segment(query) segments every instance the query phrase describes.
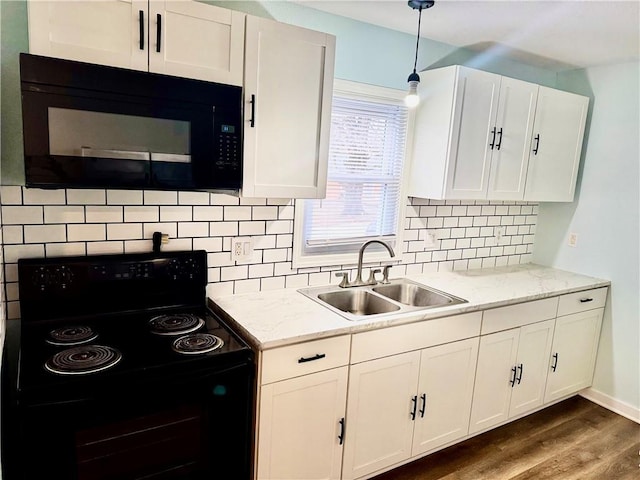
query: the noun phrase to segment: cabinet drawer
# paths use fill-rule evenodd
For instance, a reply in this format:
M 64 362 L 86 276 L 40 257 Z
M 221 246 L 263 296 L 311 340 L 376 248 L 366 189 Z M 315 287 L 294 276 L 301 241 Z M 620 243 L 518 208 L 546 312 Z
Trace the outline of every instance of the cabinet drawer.
M 606 301 L 608 286 L 600 288 L 578 292 L 561 296 L 559 302 L 557 315 L 561 316 L 580 312 L 604 307 Z
M 482 329 L 481 334 L 483 335 L 518 327 L 537 322 L 555 318 L 558 304 L 558 297 L 544 299 L 512 305 L 488 310 L 483 313 Z
M 350 335 L 322 339 L 264 351 L 262 361 L 262 385 L 285 379 L 308 374 L 349 364 L 350 342 Z
M 390 328 L 380 329 L 353 335 L 352 344 L 351 363 L 353 364 L 373 359 L 410 351 L 473 337 L 479 335 L 482 315 L 481 311 L 472 313 L 434 319 Z

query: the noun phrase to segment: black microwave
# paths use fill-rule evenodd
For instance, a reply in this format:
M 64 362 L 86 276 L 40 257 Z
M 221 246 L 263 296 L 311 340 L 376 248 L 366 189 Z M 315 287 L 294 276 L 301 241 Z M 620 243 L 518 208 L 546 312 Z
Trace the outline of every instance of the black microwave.
M 45 188 L 100 188 L 196 190 L 240 189 L 242 177 L 242 91 L 241 87 L 33 55 L 21 53 L 20 60 L 26 186 Z

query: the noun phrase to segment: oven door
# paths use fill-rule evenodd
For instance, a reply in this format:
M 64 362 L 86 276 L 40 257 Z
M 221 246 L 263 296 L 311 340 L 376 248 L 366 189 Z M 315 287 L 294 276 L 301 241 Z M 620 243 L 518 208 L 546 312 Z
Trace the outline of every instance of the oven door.
M 140 380 L 111 387 L 109 394 L 91 395 L 77 401 L 20 407 L 20 450 L 22 457 L 16 469 L 22 479 L 61 478 L 69 480 L 200 479 L 250 479 L 250 440 L 253 366 L 245 363 L 222 371 L 191 373 L 153 385 Z

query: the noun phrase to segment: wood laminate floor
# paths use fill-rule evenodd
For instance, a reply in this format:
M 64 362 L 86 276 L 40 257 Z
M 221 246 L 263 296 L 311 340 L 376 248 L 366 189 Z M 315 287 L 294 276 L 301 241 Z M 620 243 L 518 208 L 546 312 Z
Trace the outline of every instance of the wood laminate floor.
M 374 480 L 539 480 L 545 479 L 574 480 L 596 479 L 601 480 L 640 480 L 640 425 L 595 404 L 581 397 L 577 396 L 519 420 L 440 451 L 390 472 L 377 476 Z

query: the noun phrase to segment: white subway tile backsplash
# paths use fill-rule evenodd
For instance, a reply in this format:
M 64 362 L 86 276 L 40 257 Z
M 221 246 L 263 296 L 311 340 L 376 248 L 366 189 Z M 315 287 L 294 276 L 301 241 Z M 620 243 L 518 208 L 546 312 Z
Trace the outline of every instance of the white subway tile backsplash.
M 244 279 L 248 277 L 248 266 L 245 265 L 241 266 L 237 266 L 221 267 L 221 280 L 224 281 Z
M 218 237 L 210 237 L 206 238 L 193 238 L 193 246 L 194 250 L 204 250 L 208 252 L 216 252 L 222 250 L 222 238 Z
M 22 258 L 36 258 L 44 256 L 44 245 L 40 244 L 32 244 L 28 245 L 4 245 L 4 261 L 7 263 L 15 263 Z M 5 269 L 6 276 L 6 280 L 10 282 L 10 276 Z
M 2 206 L 1 211 L 3 225 L 13 225 L 36 224 L 43 224 L 43 206 Z
M 22 198 L 22 187 L 18 186 L 2 186 L 0 189 L 0 201 L 2 205 L 20 205 L 23 203 Z
M 178 222 L 178 237 L 209 237 L 209 222 Z
M 67 205 L 104 205 L 106 202 L 106 191 L 99 189 L 67 189 Z
M 66 230 L 65 225 L 26 225 L 24 228 L 24 237 L 25 243 L 36 243 L 59 242 L 66 242 Z
M 86 242 L 68 242 L 66 243 L 47 243 L 45 246 L 45 253 L 47 257 L 66 256 L 82 256 L 87 254 Z
M 206 292 L 207 296 L 214 299 L 218 296 L 230 295 L 234 293 L 234 282 L 230 281 L 231 282 L 224 282 L 212 283 L 208 284 L 206 288 Z
M 113 254 L 120 254 L 124 253 L 124 243 L 121 241 L 111 241 L 109 242 L 87 242 L 86 247 L 88 255 Z
M 3 244 L 20 244 L 24 243 L 23 230 L 24 227 L 21 225 L 12 226 L 8 225 L 2 228 L 2 240 Z
M 143 193 L 143 203 L 146 205 L 178 205 L 178 197 L 177 192 L 173 191 L 161 191 L 145 190 Z
M 107 190 L 107 204 L 112 205 L 143 205 L 143 191 L 127 190 Z
M 22 256 L 46 256 L 144 252 L 151 251 L 151 235 L 157 230 L 172 237 L 165 250 L 202 249 L 208 252 L 210 292 L 224 294 L 331 283 L 335 280 L 332 276 L 342 266 L 333 266 L 296 269 L 291 266 L 295 202 L 289 199 L 240 199 L 231 195 L 196 192 L 109 190 L 42 190 L 5 186 L 0 189 L 0 195 L 5 255 L 8 259 L 5 268 L 5 281 L 17 281 L 16 260 Z M 411 198 L 408 203 L 404 242 L 396 251 L 399 264 L 394 266 L 392 277 L 428 271 L 474 268 L 531 261 L 537 218 L 538 204 L 520 202 L 480 201 L 442 201 Z M 230 256 L 231 239 L 238 236 L 251 236 L 255 253 L 249 260 L 234 262 Z M 436 250 L 425 250 L 426 229 L 434 230 L 438 237 Z M 495 229 L 498 225 L 503 228 L 500 244 L 496 244 Z M 355 265 L 346 265 L 351 272 Z
M 166 251 L 172 251 L 193 250 L 193 245 L 191 238 L 175 238 L 170 240 L 168 244 L 164 245 L 162 249 Z M 151 251 L 151 245 L 148 250 Z
M 183 221 L 191 221 L 193 211 L 192 207 L 188 206 L 160 206 L 160 222 Z
M 238 236 L 239 230 L 238 222 L 211 222 L 210 225 L 210 235 L 215 236 Z
M 224 208 L 224 221 L 232 221 L 251 220 L 251 211 L 252 211 L 250 206 L 230 206 Z
M 261 286 L 261 290 L 266 291 L 280 289 L 285 288 L 285 277 L 281 276 L 282 277 L 265 277 L 260 279 Z
M 48 224 L 61 223 L 59 224 L 80 223 L 85 223 L 85 207 L 81 206 L 44 206 L 44 222 Z M 41 207 L 33 207 L 37 209 Z
M 26 205 L 36 205 L 59 204 L 66 204 L 66 191 L 63 189 L 50 190 L 48 189 L 26 188 L 23 191 L 23 203 Z
M 81 241 L 106 240 L 106 225 L 102 224 L 71 224 L 67 226 L 67 239 L 72 242 Z
M 122 223 L 120 224 L 110 224 L 106 225 L 107 231 L 107 240 L 134 240 L 143 238 L 143 229 L 141 223 Z
M 142 238 L 148 239 L 152 239 L 153 233 L 158 231 L 169 236 L 170 240 L 171 239 L 178 237 L 177 223 L 169 222 L 164 223 L 143 223 L 143 234 Z
M 207 192 L 178 192 L 178 203 L 181 205 L 209 205 L 210 199 L 210 194 Z
M 160 211 L 158 206 L 124 206 L 124 222 L 159 222 L 159 211 Z
M 87 223 L 98 223 L 123 222 L 123 207 L 119 206 L 87 206 L 85 213 Z
M 265 235 L 265 221 L 248 221 L 244 222 L 239 222 L 239 236 Z
M 226 194 L 212 193 L 210 195 L 210 205 L 239 205 L 239 199 L 238 197 Z
M 235 294 L 252 293 L 260 291 L 260 279 L 247 279 L 245 280 L 238 280 L 235 282 L 234 291 Z
M 193 221 L 219 221 L 223 219 L 223 207 L 219 206 L 195 206 L 193 209 Z

